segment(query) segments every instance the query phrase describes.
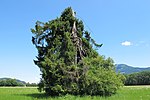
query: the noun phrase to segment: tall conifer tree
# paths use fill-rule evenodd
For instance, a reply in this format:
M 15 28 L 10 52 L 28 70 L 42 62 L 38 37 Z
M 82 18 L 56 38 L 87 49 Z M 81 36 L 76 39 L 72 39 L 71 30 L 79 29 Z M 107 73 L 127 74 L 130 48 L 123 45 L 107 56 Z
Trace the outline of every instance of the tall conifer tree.
M 31 29 L 31 30 L 34 35 L 32 38 L 32 42 L 36 47 L 38 51 L 38 55 L 36 60 L 34 60 L 35 64 L 40 68 L 42 77 L 40 82 L 39 85 L 39 89 L 42 90 L 51 95 L 57 95 L 69 93 L 72 94 L 85 94 L 87 93 L 83 90 L 86 86 L 85 82 L 86 80 L 86 75 L 89 68 L 89 67 L 84 65 L 84 58 L 95 58 L 99 56 L 97 52 L 92 48 L 95 47 L 101 47 L 102 45 L 101 43 L 100 45 L 95 43 L 94 39 L 92 39 L 89 32 L 84 30 L 84 27 L 83 22 L 75 17 L 75 12 L 69 7 L 62 12 L 61 16 L 53 20 L 49 21 L 45 23 L 38 21 L 36 22 L 35 29 Z

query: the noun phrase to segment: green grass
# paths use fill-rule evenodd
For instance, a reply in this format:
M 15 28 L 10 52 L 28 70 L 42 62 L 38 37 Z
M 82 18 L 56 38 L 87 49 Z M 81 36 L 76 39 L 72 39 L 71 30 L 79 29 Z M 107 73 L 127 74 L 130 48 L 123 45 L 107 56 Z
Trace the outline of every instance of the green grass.
M 49 97 L 47 96 L 43 93 L 39 93 L 37 89 L 35 88 L 27 88 L 19 87 L 21 88 L 13 87 L 15 88 L 11 87 L 1 87 L 0 90 L 0 100 L 150 100 L 150 86 L 127 86 L 129 87 L 124 87 L 117 92 L 118 93 L 110 97 L 91 96 L 82 96 L 84 97 L 76 96 L 69 95 L 58 97 Z

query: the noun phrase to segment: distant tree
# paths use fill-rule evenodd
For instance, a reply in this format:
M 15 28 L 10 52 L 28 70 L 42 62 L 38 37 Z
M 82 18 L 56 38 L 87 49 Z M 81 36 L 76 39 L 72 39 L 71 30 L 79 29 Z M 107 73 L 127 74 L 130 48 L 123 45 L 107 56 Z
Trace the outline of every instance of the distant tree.
M 15 79 L 11 79 L 10 78 L 6 79 L 0 80 L 0 86 L 24 86 L 24 84 L 20 82 L 19 82 Z
M 36 87 L 38 85 L 35 83 L 28 83 L 30 82 L 26 83 L 26 86 L 29 87 Z
M 34 35 L 32 38 L 32 42 L 36 47 L 38 51 L 38 53 L 37 60 L 34 60 L 35 64 L 39 67 L 42 73 L 41 75 L 42 75 L 41 81 L 39 84 L 39 90 L 43 90 L 47 93 L 51 95 L 70 94 L 77 94 L 104 95 L 109 95 L 115 92 L 122 83 L 117 75 L 115 74 L 114 69 L 113 60 L 110 58 L 106 59 L 98 54 L 94 48 L 97 48 L 102 46 L 102 44 L 97 44 L 94 39 L 92 39 L 89 32 L 84 30 L 84 27 L 83 22 L 75 17 L 75 12 L 69 7 L 63 12 L 59 18 L 50 21 L 45 23 L 38 21 L 36 22 L 35 29 L 31 29 L 31 30 Z M 89 86 L 91 86 L 89 90 L 87 91 L 86 91 Z M 102 78 L 106 78 L 105 82 Z M 109 82 L 109 77 L 111 77 L 111 78 Z M 108 87 L 109 88 L 105 89 L 104 88 Z M 104 74 L 108 74 L 108 76 L 106 75 Z M 113 75 L 114 78 L 112 78 Z
M 6 80 L 0 80 L 0 86 L 6 86 Z
M 150 85 L 150 71 L 141 71 L 143 72 L 134 73 L 127 75 L 125 75 L 126 78 L 125 85 Z

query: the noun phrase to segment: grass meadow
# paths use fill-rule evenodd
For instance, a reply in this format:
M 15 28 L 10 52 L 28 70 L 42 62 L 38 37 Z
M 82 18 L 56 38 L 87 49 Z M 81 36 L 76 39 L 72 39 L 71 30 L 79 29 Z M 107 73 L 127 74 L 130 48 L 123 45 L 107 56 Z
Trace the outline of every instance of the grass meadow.
M 117 94 L 113 95 L 109 97 L 92 96 L 85 96 L 79 97 L 81 96 L 75 96 L 69 95 L 57 97 L 52 97 L 48 96 L 43 93 L 38 92 L 37 88 L 27 87 L 0 87 L 0 100 L 150 100 L 150 86 L 128 86 L 124 87 L 119 90 L 118 90 Z

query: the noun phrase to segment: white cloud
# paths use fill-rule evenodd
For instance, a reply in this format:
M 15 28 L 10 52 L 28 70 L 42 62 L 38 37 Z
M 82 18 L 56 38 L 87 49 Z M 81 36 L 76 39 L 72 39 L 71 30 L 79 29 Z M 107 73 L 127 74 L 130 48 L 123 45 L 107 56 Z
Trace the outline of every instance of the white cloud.
M 121 45 L 124 46 L 128 46 L 132 45 L 132 43 L 128 41 L 124 41 L 126 42 L 122 42 Z

